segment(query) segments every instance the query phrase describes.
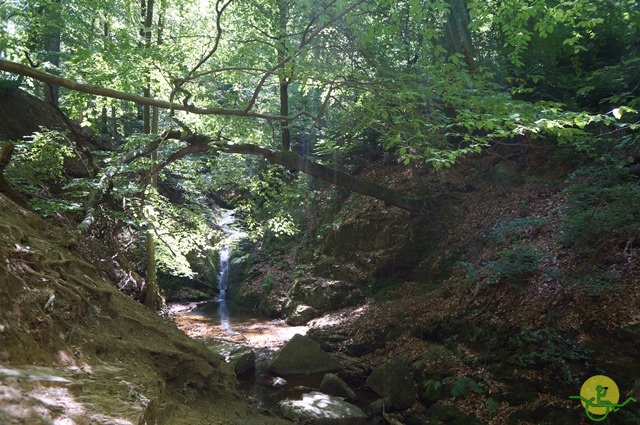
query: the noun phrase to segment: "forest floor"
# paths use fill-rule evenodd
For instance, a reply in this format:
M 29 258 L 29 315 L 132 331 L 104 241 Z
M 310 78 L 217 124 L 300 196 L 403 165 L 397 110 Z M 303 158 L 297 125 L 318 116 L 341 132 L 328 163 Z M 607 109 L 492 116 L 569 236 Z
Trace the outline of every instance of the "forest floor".
M 389 278 L 389 284 L 372 292 L 365 303 L 333 312 L 310 322 L 310 334 L 348 365 L 345 373 L 362 383 L 372 368 L 400 355 L 423 368 L 413 372 L 439 378 L 446 390 L 436 402 L 419 397 L 413 407 L 402 414 L 401 420 L 416 424 L 433 417 L 434 407 L 452 406 L 466 417 L 465 422 L 495 424 L 590 423 L 581 404 L 568 397 L 580 395 L 582 383 L 592 375 L 609 375 L 619 385 L 621 401 L 631 396 L 640 401 L 640 370 L 637 347 L 640 337 L 640 246 L 634 242 L 636 234 L 624 238 L 611 233 L 595 253 L 586 254 L 563 243 L 561 222 L 566 209 L 569 168 L 560 169 L 545 161 L 550 151 L 529 154 L 529 169 L 520 168 L 507 178 L 527 176 L 518 183 L 497 181 L 482 168 L 482 158 L 463 162 L 443 174 L 447 177 L 424 176 L 421 181 L 439 201 L 445 216 L 433 219 L 432 226 L 441 226 L 441 237 L 429 262 L 449 270 L 444 278 L 430 280 L 414 273 L 402 278 Z M 389 212 L 379 201 L 360 198 L 358 208 L 343 208 L 333 219 L 352 229 L 385 216 L 394 232 L 416 233 L 413 222 Z M 406 177 L 375 164 L 367 169 L 367 178 L 406 188 Z M 289 271 L 278 264 L 296 264 L 296 256 L 289 251 L 282 260 L 272 260 L 264 272 L 279 282 L 288 282 Z M 630 405 L 608 419 L 614 423 L 637 423 L 639 407 Z M 332 256 L 326 246 L 317 248 L 320 255 L 317 264 L 338 264 L 349 255 Z M 383 259 L 360 257 L 361 271 L 352 275 L 367 275 L 367 265 Z M 456 392 L 456 384 L 472 382 L 465 388 Z M 449 417 L 446 423 L 458 423 L 456 417 Z M 308 269 L 311 274 L 321 272 L 318 267 Z M 530 260 L 529 252 L 536 252 L 535 262 Z M 357 238 L 357 232 L 344 237 Z

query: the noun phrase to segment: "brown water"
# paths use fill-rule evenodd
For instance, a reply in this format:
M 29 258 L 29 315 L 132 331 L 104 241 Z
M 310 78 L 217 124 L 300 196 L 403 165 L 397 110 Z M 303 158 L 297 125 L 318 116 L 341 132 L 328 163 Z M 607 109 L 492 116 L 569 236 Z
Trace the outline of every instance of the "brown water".
M 278 350 L 297 333 L 306 334 L 308 326 L 288 326 L 283 320 L 257 316 L 252 312 L 246 310 L 227 301 L 213 301 L 204 303 L 171 306 L 169 310 L 179 328 L 193 338 L 202 339 L 217 339 L 239 343 L 255 349 L 265 349 Z

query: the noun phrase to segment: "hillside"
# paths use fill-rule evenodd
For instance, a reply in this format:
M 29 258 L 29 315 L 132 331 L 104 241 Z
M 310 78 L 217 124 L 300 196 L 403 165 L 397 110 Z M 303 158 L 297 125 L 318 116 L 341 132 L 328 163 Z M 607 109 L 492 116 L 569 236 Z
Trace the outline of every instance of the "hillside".
M 259 296 L 263 310 L 295 316 L 295 305 L 315 304 L 313 293 L 339 292 L 330 285 L 345 285 L 346 306 L 310 321 L 310 334 L 349 365 L 345 373 L 357 385 L 365 387 L 365 379 L 375 367 L 402 356 L 411 363 L 417 397 L 414 405 L 397 417 L 407 424 L 438 423 L 589 423 L 579 402 L 568 398 L 580 394 L 582 383 L 591 376 L 601 374 L 611 377 L 619 386 L 621 399 L 632 396 L 640 400 L 637 345 L 640 337 L 640 304 L 637 220 L 638 183 L 623 164 L 627 152 L 616 152 L 605 161 L 582 160 L 569 150 L 542 144 L 497 146 L 480 156 L 472 157 L 437 175 L 417 167 L 409 171 L 400 166 L 379 164 L 367 167 L 362 175 L 400 188 L 425 189 L 434 197 L 432 213 L 421 216 L 386 207 L 380 202 L 356 196 L 341 197 L 328 188 L 310 216 L 304 240 L 281 250 L 288 254 L 258 266 L 259 272 L 243 289 L 250 300 Z M 612 423 L 633 423 L 638 417 L 638 406 L 630 404 L 609 419 Z M 262 284 L 266 278 L 279 284 L 265 296 Z
M 235 375 L 225 362 L 202 345 L 189 338 L 171 323 L 123 295 L 96 268 L 80 255 L 72 234 L 19 207 L 0 193 L 0 249 L 2 256 L 0 267 L 0 422 L 4 424 L 48 424 L 53 423 L 102 424 L 276 424 L 282 421 L 260 415 L 248 405 L 238 391 Z

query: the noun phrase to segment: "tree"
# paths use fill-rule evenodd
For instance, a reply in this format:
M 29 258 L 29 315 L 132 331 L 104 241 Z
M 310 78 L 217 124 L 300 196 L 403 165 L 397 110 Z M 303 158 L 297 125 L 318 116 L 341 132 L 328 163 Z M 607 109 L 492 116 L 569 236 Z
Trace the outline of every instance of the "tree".
M 602 124 L 617 126 L 613 132 L 634 132 L 638 123 L 618 121 L 627 104 L 637 102 L 639 86 L 619 87 L 591 100 L 588 105 L 562 104 L 577 96 L 596 93 L 605 85 L 597 80 L 604 56 L 592 62 L 584 50 L 620 36 L 630 44 L 614 58 L 619 75 L 632 75 L 637 63 L 638 7 L 632 1 L 614 2 L 609 0 L 564 2 L 541 0 L 526 2 L 463 0 L 426 2 L 419 0 L 377 0 L 277 1 L 217 0 L 208 6 L 188 0 L 166 1 L 166 20 L 152 24 L 166 29 L 168 35 L 163 43 L 139 43 L 139 4 L 110 0 L 99 10 L 114 32 L 112 39 L 84 13 L 75 14 L 63 47 L 68 79 L 18 63 L 16 36 L 3 36 L 2 44 L 14 48 L 13 61 L 0 60 L 0 69 L 73 90 L 62 93 L 62 107 L 74 112 L 92 101 L 74 99 L 74 92 L 128 101 L 165 110 L 158 116 L 162 127 L 182 142 L 155 170 L 162 170 L 167 162 L 195 152 L 252 154 L 417 213 L 429 207 L 425 197 L 402 194 L 335 170 L 325 164 L 355 146 L 368 144 L 396 155 L 406 164 L 420 160 L 438 169 L 505 139 L 547 137 L 587 149 L 597 143 Z M 292 149 L 304 133 L 312 135 L 315 151 Z M 546 89 L 560 86 L 568 73 L 574 79 L 569 89 L 557 98 Z M 603 29 L 604 18 L 625 23 L 613 36 Z M 64 7 L 96 6 L 95 0 L 69 0 Z M 587 107 L 605 100 L 606 109 L 592 110 Z M 179 136 L 173 132 L 178 124 L 185 129 Z M 140 86 L 153 88 L 140 96 Z M 143 38 L 151 33 L 143 24 Z
M 126 36 L 98 49 L 89 44 L 82 47 L 80 35 L 73 37 L 75 51 L 70 62 L 75 68 L 90 67 L 88 58 L 105 57 L 100 84 L 119 74 L 123 91 L 98 90 L 67 81 L 67 87 L 168 109 L 168 116 L 178 115 L 187 122 L 193 114 L 210 114 L 217 118 L 199 122 L 200 129 L 212 131 L 224 127 L 227 138 L 242 140 L 261 132 L 264 137 L 257 143 L 269 145 L 276 127 L 280 129 L 279 143 L 285 152 L 291 146 L 291 130 L 297 126 L 315 131 L 324 151 L 348 145 L 372 129 L 385 149 L 397 152 L 405 162 L 426 161 L 436 166 L 448 165 L 461 155 L 482 150 L 491 140 L 528 131 L 534 135 L 551 130 L 555 132 L 588 122 L 588 118 L 576 123 L 575 111 L 563 112 L 562 105 L 534 104 L 530 97 L 522 97 L 548 78 L 530 71 L 525 62 L 536 60 L 527 54 L 539 42 L 549 40 L 544 47 L 551 61 L 566 55 L 568 49 L 578 56 L 585 48 L 581 43 L 589 37 L 595 39 L 603 21 L 601 9 L 595 3 L 583 0 L 569 4 L 548 0 L 531 2 L 525 9 L 519 2 L 490 2 L 466 0 L 424 2 L 416 0 L 380 1 L 275 2 L 217 1 L 188 29 L 179 18 L 168 19 L 165 25 L 173 31 L 170 44 L 139 48 Z M 631 23 L 624 35 L 631 41 L 637 33 L 638 6 L 599 0 L 599 6 L 610 6 L 606 16 Z M 150 75 L 143 70 L 153 70 L 158 95 L 169 101 L 143 100 L 130 90 Z M 109 3 L 103 10 L 119 26 L 127 22 L 128 2 L 122 7 Z M 340 114 L 354 122 L 342 137 L 328 128 L 326 124 L 344 126 Z M 167 5 L 174 17 L 185 13 L 186 0 Z M 557 110 L 542 121 L 539 111 Z M 127 67 L 113 59 L 125 56 Z M 32 77 L 52 78 L 31 72 Z M 5 69 L 19 70 L 5 62 Z M 92 55 L 79 52 L 93 48 Z M 627 56 L 637 51 L 637 46 L 627 52 Z M 94 79 L 93 71 L 83 79 Z M 505 85 L 515 97 L 503 91 Z

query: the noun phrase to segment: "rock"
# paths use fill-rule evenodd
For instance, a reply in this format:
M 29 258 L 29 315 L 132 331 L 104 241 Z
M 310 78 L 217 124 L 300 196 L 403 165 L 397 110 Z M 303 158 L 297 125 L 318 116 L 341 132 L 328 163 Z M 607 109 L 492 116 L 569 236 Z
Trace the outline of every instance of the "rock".
M 293 301 L 294 305 L 302 304 L 310 306 L 320 312 L 330 311 L 358 304 L 364 299 L 363 291 L 356 285 L 347 281 L 327 279 L 323 278 L 314 277 L 301 279 L 292 286 L 287 297 Z
M 285 386 L 287 383 L 288 382 L 284 379 L 280 377 L 276 377 L 272 380 L 271 385 L 274 388 L 279 388 Z
M 372 402 L 368 405 L 367 412 L 372 416 L 378 416 L 382 414 L 390 404 L 390 400 L 386 399 L 379 399 Z
M 323 378 L 320 385 L 320 390 L 325 393 L 336 396 L 346 398 L 346 399 L 355 400 L 356 396 L 353 390 L 341 379 L 335 374 L 331 373 L 326 373 Z
M 274 373 L 280 375 L 303 374 L 307 375 L 315 373 L 328 372 L 335 371 L 340 369 L 340 363 L 331 355 L 323 351 L 318 343 L 306 336 L 296 334 L 276 355 L 269 365 L 269 369 Z
M 317 316 L 317 311 L 313 307 L 302 304 L 298 304 L 288 316 L 286 320 L 286 323 L 291 326 L 299 326 L 304 325 L 311 320 Z
M 364 424 L 367 422 L 368 416 L 358 407 L 345 401 L 340 398 L 319 392 L 302 393 L 302 400 L 293 400 L 285 399 L 279 403 L 283 416 L 288 419 L 305 423 L 312 423 L 315 425 L 351 425 Z
M 256 354 L 252 349 L 244 345 L 217 341 L 208 343 L 207 346 L 210 350 L 222 356 L 227 363 L 233 364 L 236 375 L 238 375 L 251 370 L 255 368 L 255 364 Z
M 397 357 L 390 360 L 382 365 L 375 368 L 366 381 L 366 385 L 379 395 L 389 400 L 389 404 L 388 408 L 403 410 L 409 408 L 415 400 L 414 383 L 413 376 L 408 361 L 403 357 Z

